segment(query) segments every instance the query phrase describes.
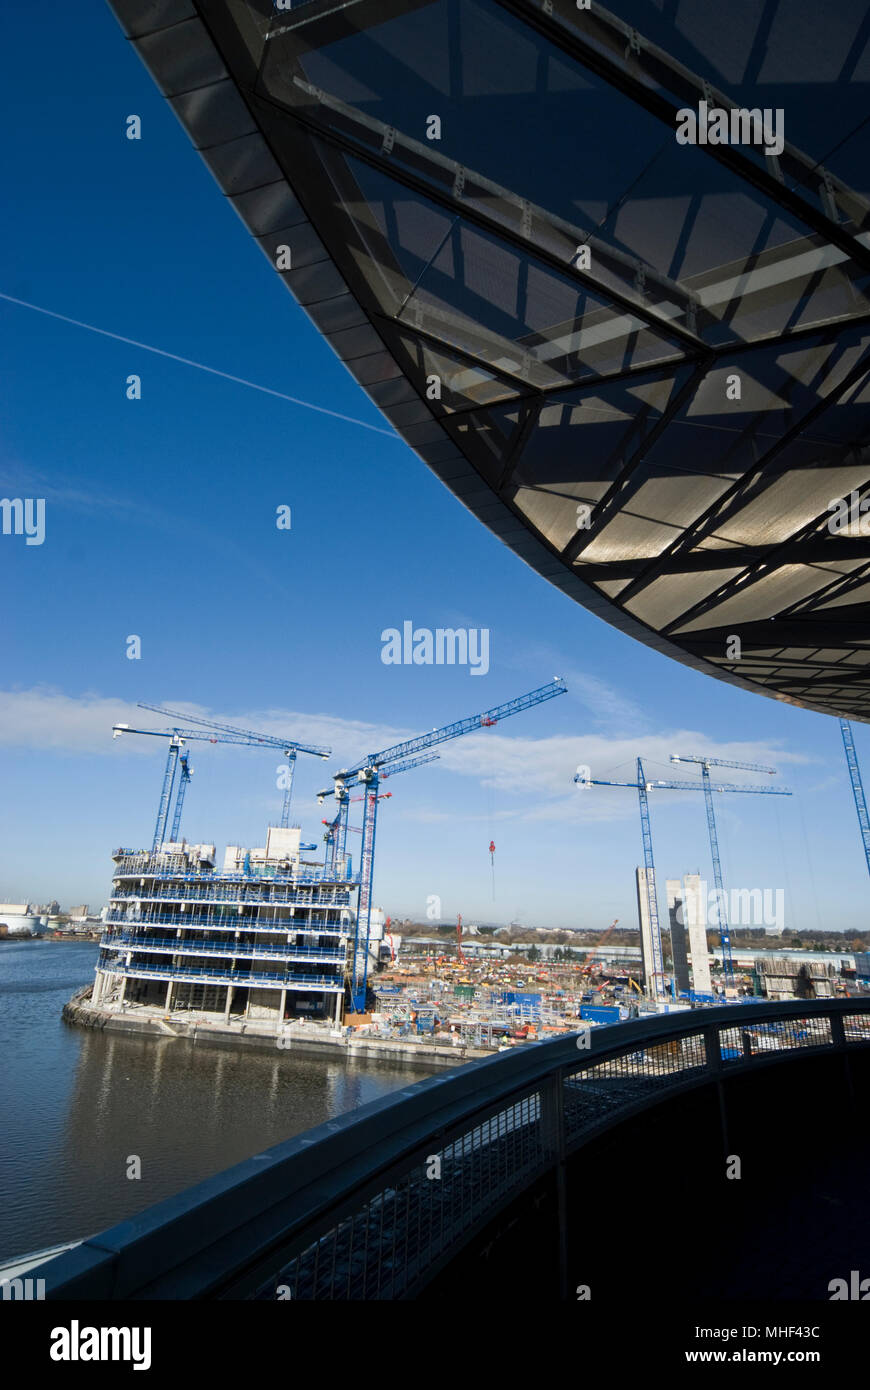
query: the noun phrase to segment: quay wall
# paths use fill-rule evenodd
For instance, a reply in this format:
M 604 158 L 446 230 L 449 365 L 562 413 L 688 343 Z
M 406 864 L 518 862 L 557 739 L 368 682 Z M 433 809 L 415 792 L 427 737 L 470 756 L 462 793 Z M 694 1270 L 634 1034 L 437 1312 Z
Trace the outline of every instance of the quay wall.
M 326 1030 L 322 1032 L 310 1024 L 288 1025 L 279 1036 L 273 1028 L 255 1022 L 187 1021 L 174 1015 L 156 1016 L 102 1009 L 89 1004 L 91 986 L 86 986 L 67 1002 L 62 1011 L 62 1019 L 70 1025 L 132 1035 L 148 1035 L 162 1039 L 183 1038 L 195 1043 L 231 1047 L 251 1047 L 263 1051 L 285 1051 L 300 1055 L 328 1056 L 336 1060 L 372 1060 L 391 1063 L 407 1063 L 416 1068 L 437 1071 L 454 1068 L 467 1061 L 491 1055 L 487 1050 L 408 1039 L 385 1039 L 372 1037 L 336 1036 Z

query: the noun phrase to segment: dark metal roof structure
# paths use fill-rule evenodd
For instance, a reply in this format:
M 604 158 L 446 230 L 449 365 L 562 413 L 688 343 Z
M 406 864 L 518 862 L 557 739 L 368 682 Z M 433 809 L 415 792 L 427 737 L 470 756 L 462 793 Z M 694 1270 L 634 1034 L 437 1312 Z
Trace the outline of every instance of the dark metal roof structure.
M 617 0 L 620 15 L 573 0 L 306 0 L 281 9 L 266 0 L 111 0 L 113 9 L 212 172 L 271 262 L 287 286 L 395 429 L 468 508 L 537 571 L 603 619 L 698 670 L 807 708 L 870 721 L 870 521 L 859 508 L 870 487 L 870 15 L 862 0 L 733 0 L 671 6 L 648 0 Z M 785 142 L 776 154 L 757 144 L 678 144 L 678 109 L 709 107 L 781 110 Z M 850 502 L 847 520 L 831 512 L 835 498 Z

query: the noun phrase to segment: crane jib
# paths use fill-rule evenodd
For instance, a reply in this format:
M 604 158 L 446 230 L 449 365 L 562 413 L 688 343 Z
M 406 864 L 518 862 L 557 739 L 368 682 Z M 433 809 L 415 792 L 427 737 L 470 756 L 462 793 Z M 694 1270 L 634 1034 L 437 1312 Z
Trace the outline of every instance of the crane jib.
M 496 722 L 562 694 L 567 693 L 567 686 L 558 678 L 549 684 L 503 704 L 403 742 L 361 760 L 347 771 L 354 774 L 367 767 L 377 767 L 412 755 L 435 745 Z

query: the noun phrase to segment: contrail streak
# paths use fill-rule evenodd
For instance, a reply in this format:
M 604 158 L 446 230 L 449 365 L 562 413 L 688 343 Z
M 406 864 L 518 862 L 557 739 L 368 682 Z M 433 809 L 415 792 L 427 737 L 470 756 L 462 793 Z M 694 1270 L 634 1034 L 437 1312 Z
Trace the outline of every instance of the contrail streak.
M 160 356 L 302 407 L 335 418 L 399 441 L 401 437 L 394 431 L 381 428 L 341 413 L 292 396 L 207 365 L 78 320 L 59 313 L 0 292 L 0 299 L 97 334 Z

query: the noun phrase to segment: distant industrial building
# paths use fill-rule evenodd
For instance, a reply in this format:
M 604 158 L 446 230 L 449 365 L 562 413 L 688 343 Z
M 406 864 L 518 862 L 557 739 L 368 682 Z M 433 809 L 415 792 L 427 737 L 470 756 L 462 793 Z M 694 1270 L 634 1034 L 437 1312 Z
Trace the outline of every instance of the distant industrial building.
M 863 980 L 870 980 L 870 952 L 854 952 L 854 964 L 856 979 Z
M 26 902 L 17 903 L 0 903 L 0 937 L 29 937 L 41 935 L 45 928 L 45 921 L 32 905 Z
M 755 969 L 763 994 L 769 999 L 812 998 L 834 997 L 838 970 L 834 963 L 811 959 L 802 961 L 785 957 L 762 957 L 755 962 Z

